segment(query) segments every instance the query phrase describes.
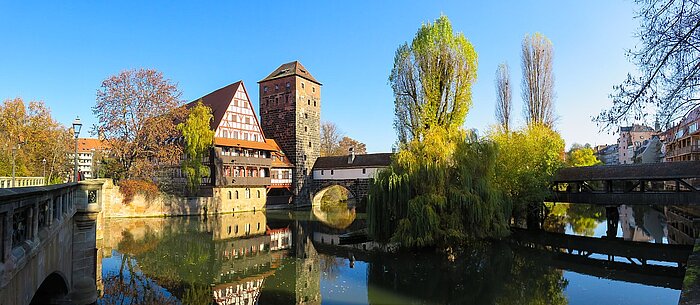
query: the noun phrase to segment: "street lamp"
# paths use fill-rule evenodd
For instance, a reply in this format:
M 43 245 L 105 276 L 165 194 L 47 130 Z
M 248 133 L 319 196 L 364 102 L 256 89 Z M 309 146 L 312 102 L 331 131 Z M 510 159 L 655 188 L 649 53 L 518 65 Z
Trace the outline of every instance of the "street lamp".
M 74 182 L 77 182 L 79 177 L 78 166 L 78 139 L 79 135 L 82 125 L 80 120 L 78 116 L 72 123 L 74 133 L 75 141 L 74 162 Z
M 20 138 L 18 143 L 17 144 L 12 146 L 12 182 L 11 187 L 15 188 L 16 173 L 15 169 L 16 167 L 16 151 L 20 149 L 22 144 L 24 144 L 23 140 Z
M 44 157 L 42 160 L 43 167 L 43 171 L 44 185 L 46 185 L 46 165 L 47 161 Z

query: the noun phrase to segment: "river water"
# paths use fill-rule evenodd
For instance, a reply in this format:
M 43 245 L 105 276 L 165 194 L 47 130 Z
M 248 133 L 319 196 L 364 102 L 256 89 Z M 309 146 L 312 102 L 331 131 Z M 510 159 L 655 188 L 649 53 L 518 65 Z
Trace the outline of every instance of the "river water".
M 376 245 L 371 243 L 348 246 L 338 246 L 338 235 L 366 227 L 365 215 L 346 209 L 328 211 L 314 210 L 304 212 L 273 211 L 229 214 L 206 218 L 196 217 L 109 219 L 104 222 L 105 235 L 99 246 L 102 279 L 100 304 L 201 304 L 573 304 L 677 304 L 682 277 L 655 272 L 653 268 L 674 268 L 678 264 L 665 262 L 647 262 L 649 266 L 637 266 L 627 259 L 596 254 L 577 255 L 541 247 L 529 247 L 509 240 L 473 243 L 457 254 L 455 262 L 449 262 L 444 254 L 425 252 L 391 254 L 372 250 Z M 687 242 L 677 218 L 684 211 L 622 206 L 612 211 L 592 206 L 558 204 L 550 208 L 543 226 L 547 231 L 577 236 L 590 236 L 592 241 L 606 239 L 668 244 Z

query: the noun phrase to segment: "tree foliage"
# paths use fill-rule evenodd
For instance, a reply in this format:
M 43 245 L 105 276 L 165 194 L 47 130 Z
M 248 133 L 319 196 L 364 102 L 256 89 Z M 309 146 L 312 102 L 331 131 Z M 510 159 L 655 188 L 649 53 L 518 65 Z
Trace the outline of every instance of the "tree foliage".
M 110 147 L 112 155 L 119 166 L 116 170 L 115 178 L 144 178 L 149 176 L 153 171 L 155 160 L 172 163 L 174 158 L 179 158 L 179 147 L 175 145 L 162 145 L 164 140 L 177 133 L 175 122 L 181 120 L 184 116 L 184 109 L 180 108 L 181 103 L 179 99 L 180 93 L 173 81 L 164 78 L 161 72 L 148 69 L 137 69 L 124 71 L 103 81 L 101 87 L 97 92 L 97 101 L 92 111 L 99 121 L 95 129 L 103 134 Z
M 349 150 L 351 147 L 356 154 L 366 154 L 366 145 L 363 143 L 349 137 L 345 136 L 335 123 L 331 122 L 323 122 L 321 126 L 321 132 L 320 155 L 323 156 L 340 156 L 349 154 Z
M 544 125 L 531 125 L 522 129 L 508 132 L 498 129 L 490 132 L 489 137 L 497 144 L 499 151 L 496 162 L 496 185 L 506 193 L 506 198 L 513 204 L 513 211 L 515 215 L 524 215 L 532 209 L 540 206 L 544 201 L 549 193 L 549 186 L 554 175 L 564 164 L 564 152 L 565 142 L 557 132 Z
M 177 129 L 181 132 L 185 140 L 185 147 L 184 151 L 187 158 L 182 163 L 182 170 L 186 175 L 188 188 L 193 192 L 200 184 L 201 178 L 209 174 L 208 168 L 202 164 L 202 159 L 213 145 L 214 131 L 210 129 L 210 123 L 213 118 L 212 111 L 209 107 L 198 101 L 196 105 L 190 109 L 186 121 L 177 125 Z
M 15 155 L 15 173 L 16 177 L 29 176 L 38 177 L 44 175 L 44 165 L 42 161 L 46 159 L 45 169 L 47 181 L 53 181 L 62 182 L 62 178 L 66 177 L 70 172 L 72 168 L 66 155 L 74 150 L 74 142 L 70 131 L 52 118 L 50 111 L 43 102 L 33 101 L 27 104 L 20 98 L 5 100 L 0 106 L 0 176 L 10 176 L 12 171 L 12 156 Z
M 405 43 L 398 48 L 395 55 L 394 64 L 389 80 L 394 93 L 395 113 L 394 125 L 401 143 L 407 143 L 413 139 L 421 139 L 429 129 L 439 127 L 450 129 L 459 129 L 463 124 L 467 113 L 471 105 L 471 85 L 476 80 L 477 62 L 477 55 L 472 45 L 462 33 L 455 33 L 447 16 L 442 16 L 433 23 L 423 24 L 410 44 Z
M 425 133 L 422 141 L 412 140 L 395 157 L 389 168 L 379 172 L 370 188 L 368 199 L 368 232 L 378 240 L 391 240 L 399 243 L 406 247 L 418 247 L 437 246 L 443 248 L 459 245 L 467 238 L 486 237 L 498 237 L 506 235 L 508 230 L 507 221 L 510 207 L 505 205 L 500 192 L 495 186 L 495 172 L 496 148 L 492 142 L 477 140 L 475 135 L 461 131 L 452 131 L 434 128 Z
M 525 118 L 528 125 L 537 124 L 541 124 L 552 127 L 555 119 L 554 114 L 554 99 L 553 48 L 551 41 L 543 35 L 539 33 L 525 36 L 522 43 L 522 67 L 523 71 L 522 86 L 522 96 L 524 103 Z
M 644 120 L 650 115 L 656 113 L 655 117 L 662 125 L 666 126 L 685 115 L 700 104 L 698 96 L 700 85 L 700 3 L 692 0 L 635 0 L 640 6 L 637 17 L 641 22 L 638 34 L 641 43 L 637 49 L 628 51 L 628 59 L 638 67 L 639 75 L 628 74 L 627 78 L 619 85 L 615 86 L 611 97 L 613 101 L 612 107 L 601 112 L 594 120 L 605 129 L 611 129 L 630 120 Z
M 578 144 L 573 144 L 571 148 L 566 155 L 566 165 L 572 167 L 590 166 L 602 164 L 602 163 L 595 155 L 594 151 L 589 144 L 582 146 Z
M 512 85 L 510 77 L 509 67 L 507 63 L 503 63 L 498 66 L 496 73 L 496 81 L 495 81 L 497 97 L 496 108 L 496 117 L 497 121 L 506 131 L 509 130 L 512 112 Z

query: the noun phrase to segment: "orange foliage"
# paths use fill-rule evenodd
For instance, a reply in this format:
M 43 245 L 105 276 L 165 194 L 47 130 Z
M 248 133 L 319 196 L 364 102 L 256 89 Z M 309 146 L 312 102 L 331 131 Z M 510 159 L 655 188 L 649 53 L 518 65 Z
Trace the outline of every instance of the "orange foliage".
M 150 181 L 142 180 L 122 180 L 119 184 L 119 188 L 123 198 L 122 203 L 127 204 L 131 203 L 133 199 L 136 194 L 140 194 L 144 196 L 146 200 L 150 201 L 158 194 L 159 190 L 156 184 Z

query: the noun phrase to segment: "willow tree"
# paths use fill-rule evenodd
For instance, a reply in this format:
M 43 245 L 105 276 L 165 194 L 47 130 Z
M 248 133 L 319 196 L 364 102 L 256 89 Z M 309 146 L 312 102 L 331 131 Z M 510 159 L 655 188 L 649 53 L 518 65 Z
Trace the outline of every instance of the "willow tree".
M 202 159 L 206 154 L 213 143 L 214 131 L 210 129 L 210 123 L 213 118 L 212 110 L 199 100 L 189 111 L 186 121 L 177 125 L 177 129 L 182 132 L 185 142 L 185 151 L 187 158 L 182 164 L 182 168 L 187 177 L 187 184 L 191 192 L 194 191 L 199 185 L 202 177 L 209 174 L 208 168 L 202 164 Z
M 528 125 L 533 124 L 543 124 L 552 128 L 554 121 L 554 96 L 553 53 L 553 47 L 551 41 L 538 32 L 532 35 L 526 35 L 522 43 L 522 66 L 523 70 L 522 87 L 522 96 L 524 103 L 525 118 Z
M 410 44 L 406 42 L 397 49 L 394 60 L 394 65 L 389 78 L 394 94 L 395 114 L 394 127 L 401 143 L 406 143 L 413 139 L 421 139 L 428 129 L 438 126 L 443 126 L 449 129 L 456 129 L 462 126 L 471 104 L 471 86 L 476 79 L 477 63 L 477 55 L 472 45 L 462 33 L 454 33 L 449 19 L 445 16 L 441 16 L 433 23 L 423 24 Z

